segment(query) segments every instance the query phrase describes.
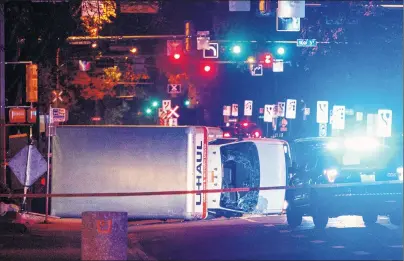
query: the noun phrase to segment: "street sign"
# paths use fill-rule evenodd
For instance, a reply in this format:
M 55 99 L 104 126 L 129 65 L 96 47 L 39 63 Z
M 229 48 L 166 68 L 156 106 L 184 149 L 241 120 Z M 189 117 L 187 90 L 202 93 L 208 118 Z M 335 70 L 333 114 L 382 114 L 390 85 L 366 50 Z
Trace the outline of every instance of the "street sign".
M 217 43 L 209 42 L 209 44 L 208 48 L 203 50 L 203 58 L 206 58 L 215 59 L 219 58 L 219 44 Z
M 333 120 L 332 129 L 338 130 L 342 130 L 345 129 L 345 106 L 339 106 L 335 105 L 334 107 L 333 105 Z
M 209 48 L 209 44 L 210 36 L 209 38 L 210 32 L 208 31 L 197 31 L 197 50 L 204 50 Z
M 174 107 L 176 108 L 170 109 L 170 111 L 167 116 L 167 118 L 171 118 L 173 116 L 178 118 L 179 116 L 180 115 L 176 112 L 179 108 L 179 106 Z
M 288 0 L 278 0 L 278 4 L 277 13 L 278 17 L 286 18 L 290 18 L 294 17 L 299 18 L 304 18 L 305 16 L 305 1 L 303 0 L 294 1 Z
M 51 122 L 65 122 L 67 117 L 66 112 L 67 111 L 63 108 L 52 108 L 51 113 Z
M 171 100 L 163 100 L 162 103 L 162 108 L 164 111 L 168 111 L 171 110 Z
M 380 137 L 391 137 L 392 129 L 392 110 L 384 109 L 380 109 L 378 110 L 377 121 L 377 136 Z
M 295 119 L 296 117 L 296 107 L 297 101 L 294 99 L 287 99 L 286 104 L 286 118 L 289 119 Z
M 223 106 L 223 116 L 231 116 L 231 106 Z
M 356 112 L 356 121 L 362 121 L 363 119 L 363 112 Z
M 8 165 L 15 175 L 21 184 L 28 187 L 34 184 L 36 180 L 44 174 L 47 170 L 47 163 L 35 146 L 31 145 L 26 146 L 11 159 Z
M 263 76 L 263 65 L 261 64 L 255 64 L 257 65 L 252 65 L 251 68 L 251 75 L 254 76 Z
M 283 18 L 277 17 L 276 22 L 276 29 L 277 31 L 290 32 L 299 32 L 300 30 L 300 18 Z
M 284 63 L 282 59 L 277 59 L 273 61 L 273 72 L 283 72 L 284 70 Z
M 315 39 L 297 39 L 297 47 L 317 47 L 317 40 Z
M 181 92 L 181 84 L 167 84 L 167 92 L 170 94 L 180 94 Z
M 367 123 L 366 121 L 367 127 L 366 125 L 367 135 L 370 136 L 376 136 L 377 132 L 377 123 L 378 115 L 376 114 L 367 114 Z
M 278 112 L 277 110 L 278 117 L 285 117 L 285 102 L 278 102 Z
M 327 135 L 327 123 L 319 123 L 319 137 L 326 137 Z
M 304 116 L 309 116 L 310 114 L 310 108 L 306 107 L 304 109 Z
M 244 116 L 252 116 L 252 111 L 253 101 L 249 100 L 245 100 L 244 107 Z
M 316 118 L 317 123 L 328 123 L 328 101 L 317 101 L 317 105 Z
M 259 114 L 264 114 L 264 108 L 259 108 Z
M 91 68 L 91 62 L 87 61 L 79 60 L 79 70 L 85 72 L 89 71 Z
M 282 117 L 280 129 L 281 132 L 285 132 L 287 131 L 287 127 L 288 123 L 287 119 L 283 118 Z
M 275 111 L 274 109 L 275 105 L 265 105 L 264 110 L 264 122 L 272 122 L 274 117 L 275 117 Z
M 232 12 L 242 11 L 249 12 L 251 8 L 251 5 L 250 0 L 229 0 L 229 11 Z
M 232 104 L 232 107 L 231 116 L 236 117 L 238 117 L 238 104 Z
M 178 122 L 177 118 L 169 118 L 169 122 L 168 125 L 172 127 L 177 126 L 178 126 Z

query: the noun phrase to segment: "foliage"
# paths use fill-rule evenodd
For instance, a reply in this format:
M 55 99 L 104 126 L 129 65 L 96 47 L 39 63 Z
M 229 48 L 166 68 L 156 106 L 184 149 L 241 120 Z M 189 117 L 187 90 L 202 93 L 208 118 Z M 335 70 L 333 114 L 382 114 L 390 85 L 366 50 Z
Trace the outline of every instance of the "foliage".
M 131 109 L 130 108 L 129 104 L 125 101 L 123 101 L 121 105 L 117 106 L 109 107 L 107 107 L 104 113 L 104 122 L 105 124 L 114 125 L 112 124 L 118 125 L 123 123 L 122 120 L 126 112 L 127 112 Z
M 82 24 L 86 32 L 91 36 L 97 36 L 99 31 L 102 29 L 105 24 L 113 23 L 111 19 L 116 17 L 116 5 L 115 0 L 83 0 L 81 8 L 82 8 L 82 12 L 86 12 L 81 17 Z

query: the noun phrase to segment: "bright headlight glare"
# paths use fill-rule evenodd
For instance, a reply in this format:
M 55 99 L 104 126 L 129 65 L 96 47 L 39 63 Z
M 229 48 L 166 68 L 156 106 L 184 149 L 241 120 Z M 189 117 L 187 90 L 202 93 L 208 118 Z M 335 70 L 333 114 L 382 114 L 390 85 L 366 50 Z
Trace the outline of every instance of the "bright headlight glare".
M 335 169 L 326 169 L 325 171 L 324 169 L 324 174 L 327 178 L 329 182 L 333 183 L 335 180 L 338 174 L 338 171 Z
M 364 151 L 371 150 L 376 148 L 380 145 L 377 139 L 369 137 L 358 137 L 354 138 L 348 138 L 344 140 L 344 144 L 347 149 L 358 151 Z
M 329 142 L 326 144 L 326 148 L 330 150 L 333 150 L 338 149 L 339 146 L 337 142 Z
M 403 167 L 398 167 L 396 171 L 398 175 L 398 179 L 402 181 L 403 181 Z

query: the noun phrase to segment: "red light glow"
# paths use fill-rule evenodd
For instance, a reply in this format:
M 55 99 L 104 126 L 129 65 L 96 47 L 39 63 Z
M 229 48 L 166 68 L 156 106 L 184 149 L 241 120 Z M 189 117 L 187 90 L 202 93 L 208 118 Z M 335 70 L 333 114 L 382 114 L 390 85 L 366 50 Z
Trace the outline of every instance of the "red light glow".
M 260 133 L 257 131 L 255 131 L 254 134 L 255 137 L 258 138 L 260 137 Z
M 205 72 L 209 72 L 211 69 L 212 68 L 208 65 L 206 65 L 205 67 L 204 65 L 204 70 Z
M 174 55 L 174 59 L 178 60 L 181 56 L 181 55 L 177 53 L 175 54 Z
M 230 133 L 227 132 L 223 134 L 223 137 L 228 138 L 231 136 Z
M 246 123 L 245 121 L 242 125 L 245 127 L 249 126 L 248 125 L 247 121 Z

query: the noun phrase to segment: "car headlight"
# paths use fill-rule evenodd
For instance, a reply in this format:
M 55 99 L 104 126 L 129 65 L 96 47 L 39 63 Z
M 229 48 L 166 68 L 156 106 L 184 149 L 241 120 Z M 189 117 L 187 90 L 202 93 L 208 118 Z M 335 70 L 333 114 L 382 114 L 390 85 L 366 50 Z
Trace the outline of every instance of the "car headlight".
M 403 181 L 403 167 L 398 167 L 396 170 L 396 171 L 398 175 L 398 179 L 402 181 Z
M 327 179 L 330 183 L 334 183 L 336 178 L 338 175 L 338 171 L 335 169 L 326 169 L 325 171 L 324 169 L 324 174 L 327 178 Z

